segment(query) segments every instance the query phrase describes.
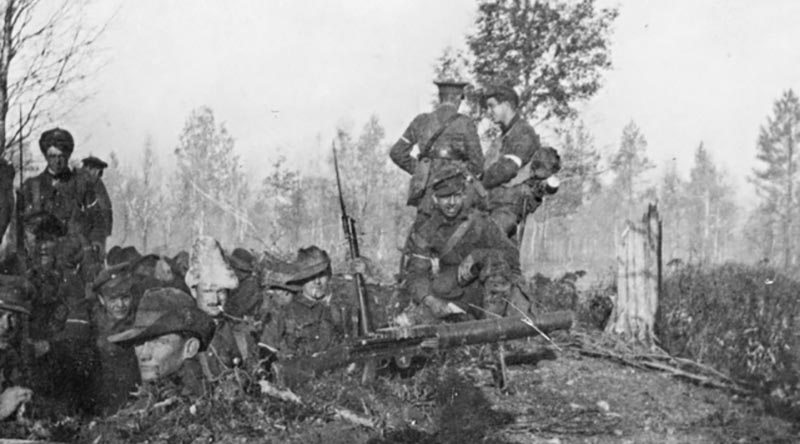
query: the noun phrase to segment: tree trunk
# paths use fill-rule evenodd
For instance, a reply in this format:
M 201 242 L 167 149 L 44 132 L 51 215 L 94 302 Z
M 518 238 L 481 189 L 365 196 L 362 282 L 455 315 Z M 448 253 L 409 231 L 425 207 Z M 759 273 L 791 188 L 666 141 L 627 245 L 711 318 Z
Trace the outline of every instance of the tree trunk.
M 629 222 L 617 246 L 618 275 L 616 300 L 606 331 L 649 346 L 653 344 L 653 329 L 657 307 L 661 276 L 661 222 L 655 205 L 651 204 L 640 223 Z

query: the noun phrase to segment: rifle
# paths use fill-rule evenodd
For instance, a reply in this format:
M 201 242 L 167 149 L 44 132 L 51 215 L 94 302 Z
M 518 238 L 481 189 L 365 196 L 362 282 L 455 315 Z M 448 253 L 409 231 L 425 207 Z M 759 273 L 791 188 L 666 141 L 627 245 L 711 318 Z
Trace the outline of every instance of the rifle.
M 335 144 L 332 143 L 333 158 L 339 199 L 341 211 L 341 219 L 344 233 L 348 243 L 350 259 L 355 259 L 360 257 L 357 234 L 355 226 L 355 220 L 347 214 L 346 207 L 343 196 Z M 369 335 L 372 331 L 372 325 L 366 288 L 363 276 L 359 273 L 354 273 L 355 290 L 357 295 L 359 308 L 359 336 L 364 336 Z
M 20 275 L 23 276 L 27 273 L 27 257 L 25 245 L 25 236 L 23 216 L 25 209 L 24 195 L 23 191 L 24 175 L 23 148 L 23 124 L 22 109 L 20 106 L 19 125 L 19 187 L 16 193 L 16 253 Z
M 388 359 L 398 356 L 409 356 L 431 354 L 435 351 L 475 344 L 491 343 L 545 334 L 558 330 L 565 330 L 571 328 L 574 316 L 572 311 L 558 311 L 536 316 L 533 320 L 533 328 L 523 317 L 509 317 L 450 323 L 381 329 L 368 337 L 350 340 L 332 348 L 312 355 L 292 358 L 273 364 L 273 370 L 279 383 L 289 386 L 295 386 L 315 377 L 325 371 L 346 366 L 350 363 Z

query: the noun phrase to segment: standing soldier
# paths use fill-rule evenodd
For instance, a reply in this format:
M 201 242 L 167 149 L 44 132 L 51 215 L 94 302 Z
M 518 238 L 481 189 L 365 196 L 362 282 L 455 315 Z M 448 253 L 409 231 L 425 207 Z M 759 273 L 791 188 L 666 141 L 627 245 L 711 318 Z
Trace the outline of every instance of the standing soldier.
M 445 165 L 457 165 L 473 179 L 481 176 L 484 160 L 476 127 L 468 116 L 458 113 L 459 106 L 464 97 L 464 89 L 467 83 L 454 81 L 434 81 L 439 90 L 439 104 L 434 111 L 416 116 L 400 138 L 391 149 L 390 154 L 392 161 L 405 171 L 412 175 L 407 204 L 418 208 L 418 213 L 432 214 L 430 191 L 430 177 Z M 415 159 L 411 154 L 414 145 L 420 151 Z
M 111 235 L 113 224 L 113 213 L 111 201 L 106 188 L 102 179 L 103 173 L 109 164 L 94 156 L 90 156 L 82 159 L 83 171 L 85 171 L 93 185 L 94 201 L 90 203 L 86 209 L 87 214 L 87 230 L 90 239 L 96 239 L 98 243 L 97 247 L 102 256 L 104 255 L 106 239 Z
M 519 97 L 513 88 L 505 86 L 496 86 L 485 93 L 483 98 L 493 121 L 501 126 L 501 134 L 496 146 L 491 150 L 492 158 L 487 159 L 487 163 L 491 162 L 485 170 L 482 180 L 483 187 L 492 195 L 492 190 L 499 187 L 512 187 L 522 183 L 529 179 L 531 171 L 528 165 L 536 152 L 541 148 L 540 140 L 534 129 L 523 117 L 519 111 Z

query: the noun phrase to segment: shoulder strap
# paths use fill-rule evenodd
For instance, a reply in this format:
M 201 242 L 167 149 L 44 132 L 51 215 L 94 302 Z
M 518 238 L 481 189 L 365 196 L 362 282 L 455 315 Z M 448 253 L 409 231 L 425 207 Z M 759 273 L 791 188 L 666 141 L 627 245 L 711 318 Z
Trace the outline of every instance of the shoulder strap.
M 445 121 L 442 125 L 432 136 L 425 145 L 423 152 L 427 153 L 431 148 L 436 141 L 451 124 L 460 117 L 460 113 L 456 112 Z
M 473 212 L 467 219 L 459 225 L 455 231 L 446 242 L 442 251 L 439 255 L 440 258 L 444 256 L 452 250 L 461 240 L 474 223 L 477 213 Z

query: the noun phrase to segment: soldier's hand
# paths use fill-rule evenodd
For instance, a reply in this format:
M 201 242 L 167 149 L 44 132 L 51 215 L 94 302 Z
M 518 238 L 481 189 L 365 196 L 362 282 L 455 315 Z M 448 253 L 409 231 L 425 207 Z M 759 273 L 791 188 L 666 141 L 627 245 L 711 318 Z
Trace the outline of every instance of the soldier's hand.
M 463 282 L 462 283 L 471 281 L 474 277 L 472 269 L 475 264 L 475 259 L 471 253 L 464 258 L 459 266 L 458 271 L 458 276 L 459 282 Z
M 369 275 L 369 267 L 366 260 L 360 257 L 359 258 L 355 258 L 348 261 L 347 266 L 348 270 L 348 274 L 360 274 L 365 277 Z
M 433 296 L 429 295 L 422 300 L 423 304 L 429 308 L 432 312 L 434 316 L 439 317 L 443 317 L 451 314 L 451 310 L 449 308 L 447 303 Z
M 18 386 L 12 386 L 0 393 L 0 420 L 4 419 L 12 415 L 20 405 L 30 400 L 33 393 L 30 389 Z

